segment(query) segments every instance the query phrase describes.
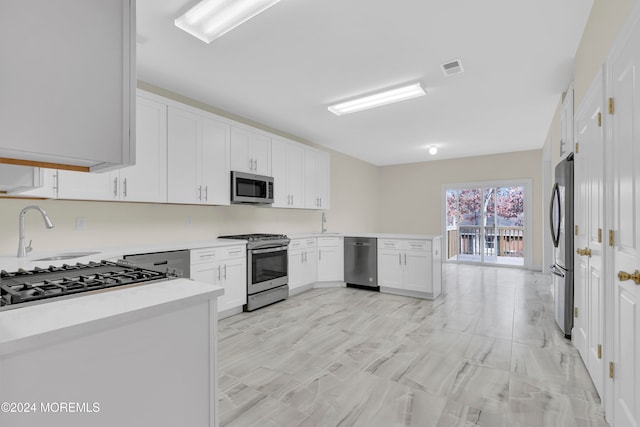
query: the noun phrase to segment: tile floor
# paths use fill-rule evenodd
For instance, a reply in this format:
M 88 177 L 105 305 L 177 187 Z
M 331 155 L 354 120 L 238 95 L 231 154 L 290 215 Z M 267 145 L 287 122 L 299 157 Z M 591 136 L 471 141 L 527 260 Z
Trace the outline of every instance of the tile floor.
M 315 289 L 252 313 L 244 313 L 219 321 L 219 406 L 221 426 L 358 426 L 377 427 L 406 426 L 606 426 L 599 398 L 576 350 L 563 336 L 554 322 L 550 279 L 542 274 L 516 269 L 443 264 L 443 295 L 433 302 L 348 288 Z

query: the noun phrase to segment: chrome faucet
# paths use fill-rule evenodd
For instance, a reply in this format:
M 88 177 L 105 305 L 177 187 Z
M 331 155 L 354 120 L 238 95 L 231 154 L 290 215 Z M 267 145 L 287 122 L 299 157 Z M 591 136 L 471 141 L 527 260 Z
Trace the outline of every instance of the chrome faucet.
M 25 241 L 24 220 L 25 214 L 30 210 L 34 209 L 39 211 L 43 217 L 45 224 L 46 228 L 50 229 L 54 227 L 54 225 L 51 221 L 46 212 L 46 211 L 38 206 L 27 206 L 20 212 L 19 217 L 19 245 L 18 250 L 17 257 L 25 257 L 28 252 L 32 251 L 31 240 L 28 246 L 25 246 Z
M 327 231 L 326 222 L 327 222 L 326 217 L 326 213 L 324 212 L 322 212 L 322 227 L 321 232 L 324 233 Z

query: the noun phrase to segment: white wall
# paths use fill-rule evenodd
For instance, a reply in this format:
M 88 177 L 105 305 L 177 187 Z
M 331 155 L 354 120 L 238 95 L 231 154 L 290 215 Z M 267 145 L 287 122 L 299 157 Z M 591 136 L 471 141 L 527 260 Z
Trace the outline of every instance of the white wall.
M 486 156 L 426 162 L 380 167 L 380 180 L 381 188 L 379 212 L 379 230 L 385 232 L 442 234 L 442 214 L 441 199 L 442 185 L 446 184 L 523 179 L 532 179 L 532 234 L 533 242 L 532 267 L 540 269 L 542 262 L 542 235 L 541 228 L 542 222 L 540 213 L 542 209 L 541 172 L 542 150 L 537 150 Z

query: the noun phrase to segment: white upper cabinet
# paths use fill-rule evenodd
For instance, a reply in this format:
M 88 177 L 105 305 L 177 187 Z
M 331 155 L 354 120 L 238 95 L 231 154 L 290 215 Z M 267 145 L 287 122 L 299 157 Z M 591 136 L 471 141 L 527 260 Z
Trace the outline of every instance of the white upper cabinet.
M 312 209 L 329 209 L 329 179 L 330 174 L 329 169 L 329 154 L 322 151 L 310 149 L 305 150 L 304 164 L 305 172 L 304 186 L 305 207 Z
M 112 180 L 120 180 L 113 198 L 118 200 L 142 202 L 167 202 L 167 105 L 138 96 L 137 100 L 136 127 L 136 165 L 127 167 L 111 172 Z
M 560 156 L 563 157 L 574 151 L 574 90 L 572 84 L 567 91 L 561 106 L 560 121 L 561 130 L 560 151 Z
M 272 172 L 274 180 L 274 200 L 273 207 L 296 208 L 304 208 L 304 200 L 303 196 L 304 184 L 304 149 L 300 144 L 288 142 L 274 138 L 272 141 Z
M 58 170 L 57 175 L 57 197 L 60 199 L 85 200 L 113 200 L 118 191 L 118 180 L 112 178 L 110 173 L 93 173 Z
M 203 118 L 202 160 L 201 164 L 202 170 L 202 184 L 204 188 L 204 203 L 219 205 L 230 205 L 230 125 L 215 119 L 213 115 L 205 115 Z
M 132 129 L 135 121 L 135 0 L 68 0 L 63 3 L 48 0 L 0 1 L 0 56 L 2 60 L 0 89 L 0 158 L 6 158 L 87 167 L 97 170 L 135 163 L 135 133 Z
M 271 138 L 259 133 L 235 126 L 231 126 L 231 170 L 255 174 L 260 175 L 271 176 Z
M 54 183 L 57 193 L 50 196 L 62 199 L 93 200 L 115 200 L 145 202 L 167 202 L 167 108 L 165 104 L 141 97 L 137 98 L 137 117 L 136 130 L 138 142 L 136 148 L 138 161 L 135 166 L 130 166 L 109 172 L 97 173 L 90 173 L 58 170 Z M 48 190 L 46 184 L 42 191 Z M 37 194 L 30 192 L 32 196 Z
M 227 160 L 229 147 L 229 125 L 221 121 L 217 121 L 205 113 L 169 106 L 168 115 L 168 202 L 173 203 L 200 204 L 229 204 L 229 169 Z

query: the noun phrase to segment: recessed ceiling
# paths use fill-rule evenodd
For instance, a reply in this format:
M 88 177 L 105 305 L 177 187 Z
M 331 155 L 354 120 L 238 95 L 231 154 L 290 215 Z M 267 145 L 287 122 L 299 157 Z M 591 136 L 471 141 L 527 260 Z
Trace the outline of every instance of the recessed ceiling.
M 198 0 L 137 0 L 138 44 L 138 79 L 377 165 L 383 165 L 541 149 L 561 95 L 571 82 L 574 57 L 594 0 L 543 0 L 520 2 L 509 0 L 407 0 L 399 2 L 376 0 L 283 0 L 208 45 L 174 26 L 174 20 Z M 337 117 L 326 109 L 331 104 L 382 89 L 421 81 L 427 96 Z M 456 58 L 464 64 L 464 73 L 445 77 L 440 66 Z M 430 156 L 427 147 L 438 146 L 438 155 Z

